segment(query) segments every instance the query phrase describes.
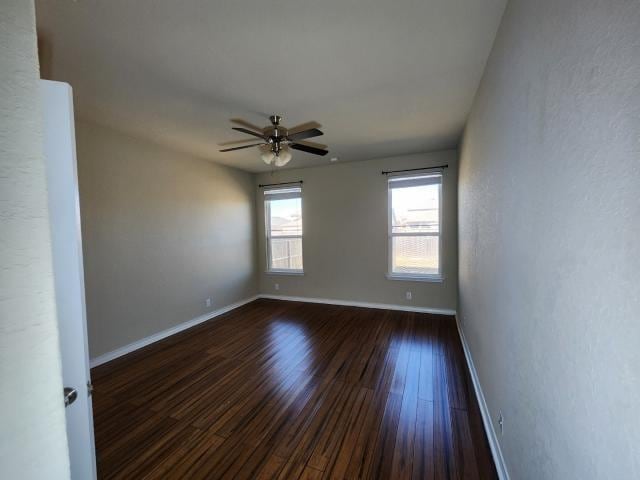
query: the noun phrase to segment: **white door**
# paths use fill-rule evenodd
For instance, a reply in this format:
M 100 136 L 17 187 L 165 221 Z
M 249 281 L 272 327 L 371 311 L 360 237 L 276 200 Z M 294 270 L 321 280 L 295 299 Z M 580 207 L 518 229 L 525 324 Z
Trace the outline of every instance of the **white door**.
M 71 476 L 72 480 L 90 480 L 96 478 L 94 441 L 87 337 L 83 263 L 80 218 L 72 94 L 71 87 L 65 83 L 41 80 L 44 124 L 44 146 L 46 163 L 52 243 L 54 280 L 62 360 L 63 380 L 67 399 L 72 401 L 66 408 L 66 427 L 70 454 Z M 63 391 L 59 395 L 63 402 Z

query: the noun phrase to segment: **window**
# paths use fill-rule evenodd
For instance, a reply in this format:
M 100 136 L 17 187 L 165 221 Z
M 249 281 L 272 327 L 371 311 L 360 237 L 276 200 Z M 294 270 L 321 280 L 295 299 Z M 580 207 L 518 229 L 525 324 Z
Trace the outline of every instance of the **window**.
M 442 173 L 431 173 L 411 176 L 393 177 L 388 179 L 389 199 L 389 278 L 441 280 L 440 244 L 441 224 L 441 205 Z
M 264 190 L 265 204 L 265 223 L 267 246 L 267 268 L 269 272 L 292 273 L 303 273 L 302 235 L 301 188 L 297 186 L 284 188 Z

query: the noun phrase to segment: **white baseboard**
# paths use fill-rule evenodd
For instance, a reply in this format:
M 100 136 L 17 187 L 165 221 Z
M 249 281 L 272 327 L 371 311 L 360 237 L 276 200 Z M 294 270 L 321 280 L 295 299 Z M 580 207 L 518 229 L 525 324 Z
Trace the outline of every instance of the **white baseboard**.
M 90 360 L 90 367 L 93 368 L 132 352 L 194 326 L 223 314 L 259 298 L 277 299 L 278 300 L 351 306 L 381 309 L 397 310 L 436 314 L 449 315 L 455 315 L 455 310 L 420 307 L 352 301 L 305 297 L 282 296 L 262 294 L 254 296 L 205 314 L 170 328 L 154 334 L 114 350 L 101 355 Z
M 139 349 L 206 321 L 216 317 L 255 300 L 260 297 L 256 295 L 219 309 L 202 315 L 195 318 L 129 344 L 112 351 L 99 356 L 90 360 L 90 367 L 93 368 Z
M 452 309 L 446 309 L 422 307 L 417 307 L 405 305 L 401 305 L 374 303 L 354 301 L 307 297 L 285 296 L 266 294 L 259 294 L 259 298 L 273 299 L 277 300 L 292 301 L 338 305 L 361 307 L 378 309 L 395 310 L 435 314 L 448 315 L 455 315 L 456 311 Z
M 509 476 L 493 424 L 491 417 L 479 380 L 466 339 L 457 315 L 456 316 L 456 323 L 460 338 L 462 343 L 465 356 L 476 396 L 490 447 L 498 475 L 500 480 L 509 480 Z

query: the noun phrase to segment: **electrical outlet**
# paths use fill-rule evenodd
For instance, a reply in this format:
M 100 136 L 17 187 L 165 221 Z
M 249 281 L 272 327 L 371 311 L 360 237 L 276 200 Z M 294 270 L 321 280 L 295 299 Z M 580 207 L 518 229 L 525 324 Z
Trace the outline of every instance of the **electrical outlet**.
M 500 410 L 498 418 L 498 423 L 500 430 L 500 434 L 503 435 L 504 433 L 504 420 L 502 412 Z
M 207 298 L 205 302 L 206 306 L 207 307 L 211 307 L 212 301 L 211 303 L 211 298 Z
M 274 287 L 276 291 L 279 290 L 279 285 L 280 284 L 276 283 L 275 282 Z
M 411 300 L 412 298 L 412 293 L 411 291 L 407 291 L 406 294 L 406 298 L 407 300 Z

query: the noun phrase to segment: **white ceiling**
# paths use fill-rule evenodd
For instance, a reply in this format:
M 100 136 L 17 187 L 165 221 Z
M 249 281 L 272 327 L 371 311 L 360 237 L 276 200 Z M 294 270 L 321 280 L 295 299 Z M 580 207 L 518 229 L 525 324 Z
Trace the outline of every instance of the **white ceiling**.
M 136 0 L 37 0 L 38 30 L 53 51 L 52 78 L 69 82 L 74 87 L 77 116 L 202 157 L 249 171 L 269 170 L 260 160 L 257 148 L 220 154 L 218 143 L 245 137 L 230 129 L 229 117 L 238 117 L 266 126 L 269 113 L 283 114 L 286 127 L 314 119 L 323 125 L 324 136 L 312 139 L 329 145 L 330 155 L 319 157 L 296 151 L 288 167 L 301 167 L 328 163 L 331 156 L 350 161 L 456 147 L 507 0 Z

